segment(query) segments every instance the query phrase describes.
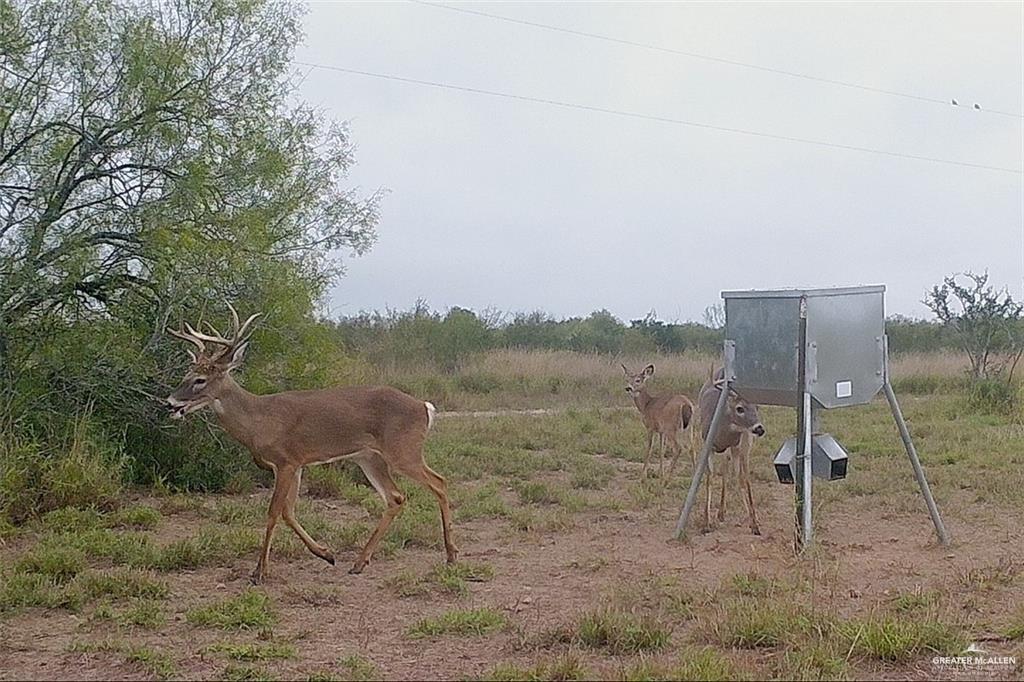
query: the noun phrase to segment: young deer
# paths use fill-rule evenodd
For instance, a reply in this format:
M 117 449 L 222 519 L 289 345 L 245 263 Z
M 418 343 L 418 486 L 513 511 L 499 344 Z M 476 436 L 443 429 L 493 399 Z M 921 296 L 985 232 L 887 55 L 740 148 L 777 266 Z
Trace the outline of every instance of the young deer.
M 719 522 L 724 521 L 726 505 L 726 484 L 731 470 L 738 464 L 740 481 L 744 489 L 751 531 L 756 535 L 760 535 L 749 479 L 748 459 L 754 436 L 760 437 L 767 433 L 759 418 L 758 406 L 745 400 L 731 389 L 726 406 L 727 413 L 713 439 L 713 453 L 728 452 L 722 467 L 722 488 L 717 518 Z M 714 411 L 724 383 L 724 369 L 720 369 L 707 380 L 701 389 L 698 399 L 703 438 L 707 440 Z M 705 530 L 710 529 L 710 520 L 712 488 L 710 474 L 707 487 L 704 521 Z
M 674 453 L 668 472 L 671 477 L 682 449 L 678 440 L 679 434 L 689 429 L 690 439 L 691 460 L 694 458 L 694 432 L 691 426 L 694 414 L 694 405 L 687 396 L 680 394 L 653 396 L 647 391 L 646 382 L 654 373 L 655 369 L 652 363 L 637 374 L 632 374 L 623 363 L 622 368 L 627 380 L 626 389 L 640 413 L 647 432 L 647 445 L 642 476 L 646 477 L 655 435 L 659 435 L 659 478 L 662 478 L 666 442 Z
M 438 499 L 448 563 L 455 563 L 458 551 L 451 537 L 451 516 L 445 480 L 426 465 L 422 452 L 423 443 L 434 419 L 435 407 L 391 387 L 349 387 L 255 395 L 242 388 L 230 373 L 241 365 L 257 313 L 240 324 L 236 311 L 228 304 L 232 316 L 233 334 L 226 339 L 210 325 L 211 335 L 200 333 L 187 324 L 184 331 L 168 330 L 171 334 L 194 345 L 198 352 L 188 351 L 193 362 L 179 387 L 167 398 L 173 420 L 210 406 L 225 431 L 250 450 L 257 464 L 274 472 L 275 485 L 269 508 L 265 536 L 252 581 L 259 584 L 269 573 L 269 557 L 274 528 L 282 518 L 313 554 L 334 565 L 335 559 L 331 551 L 311 538 L 294 515 L 303 466 L 347 460 L 357 463 L 387 506 L 377 526 L 349 572 L 361 573 L 387 529 L 402 509 L 405 498 L 391 477 L 395 470 L 428 488 Z

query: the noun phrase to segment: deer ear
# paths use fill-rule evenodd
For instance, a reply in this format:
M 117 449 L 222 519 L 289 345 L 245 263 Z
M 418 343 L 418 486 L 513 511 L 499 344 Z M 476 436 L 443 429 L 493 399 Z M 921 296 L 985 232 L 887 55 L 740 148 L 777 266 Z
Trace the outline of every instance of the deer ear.
M 245 341 L 234 349 L 231 354 L 227 369 L 229 371 L 234 369 L 241 365 L 249 343 L 248 341 Z
M 653 375 L 655 371 L 654 364 L 649 364 L 643 371 L 643 375 L 648 377 Z

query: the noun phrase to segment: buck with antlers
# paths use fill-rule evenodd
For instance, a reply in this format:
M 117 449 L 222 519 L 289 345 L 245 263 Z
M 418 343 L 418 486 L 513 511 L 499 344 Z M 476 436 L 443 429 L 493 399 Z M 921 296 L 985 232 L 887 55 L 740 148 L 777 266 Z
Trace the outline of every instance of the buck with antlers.
M 722 479 L 721 495 L 717 517 L 719 522 L 724 521 L 726 505 L 726 485 L 732 469 L 738 466 L 740 482 L 744 489 L 746 506 L 748 511 L 751 533 L 760 535 L 750 484 L 748 462 L 754 436 L 760 437 L 767 433 L 759 417 L 758 406 L 745 400 L 731 388 L 726 405 L 726 415 L 713 439 L 713 453 L 728 453 L 720 464 Z M 703 439 L 708 439 L 711 421 L 724 384 L 724 369 L 720 369 L 706 381 L 701 390 L 698 399 Z M 710 473 L 707 484 L 704 523 L 705 529 L 709 529 L 712 491 Z
M 659 436 L 659 478 L 662 477 L 666 444 L 674 453 L 668 472 L 671 477 L 682 450 L 678 438 L 683 431 L 689 430 L 690 440 L 691 460 L 695 457 L 694 446 L 694 431 L 691 427 L 694 414 L 694 405 L 687 396 L 680 394 L 653 396 L 647 391 L 646 382 L 655 373 L 654 365 L 650 364 L 639 373 L 633 375 L 623 363 L 622 368 L 627 381 L 626 389 L 640 413 L 647 432 L 647 445 L 642 476 L 646 477 L 651 453 L 653 449 L 655 436 Z
M 255 313 L 242 323 L 230 303 L 233 327 L 231 338 L 225 338 L 210 325 L 211 334 L 200 333 L 186 323 L 184 331 L 168 329 L 169 333 L 194 345 L 197 351 L 188 350 L 192 363 L 180 386 L 167 398 L 174 420 L 210 406 L 225 431 L 250 450 L 257 464 L 274 472 L 275 481 L 261 553 L 251 580 L 259 584 L 268 574 L 271 543 L 276 524 L 282 518 L 313 554 L 334 565 L 335 559 L 331 551 L 310 537 L 294 515 L 303 466 L 343 460 L 357 463 L 386 505 L 386 510 L 349 572 L 361 573 L 394 518 L 401 512 L 405 497 L 391 477 L 395 470 L 428 488 L 438 498 L 448 564 L 456 561 L 458 550 L 451 537 L 451 516 L 445 480 L 426 465 L 421 448 L 435 417 L 435 406 L 390 387 L 347 387 L 257 395 L 248 392 L 237 383 L 230 372 L 240 366 L 249 341 L 252 324 L 260 315 Z

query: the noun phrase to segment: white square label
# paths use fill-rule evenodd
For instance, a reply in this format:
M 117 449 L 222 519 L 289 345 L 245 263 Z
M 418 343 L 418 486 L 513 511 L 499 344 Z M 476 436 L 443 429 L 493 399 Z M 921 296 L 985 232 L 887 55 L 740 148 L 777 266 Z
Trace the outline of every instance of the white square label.
M 847 398 L 852 396 L 852 381 L 841 381 L 836 383 L 836 398 Z

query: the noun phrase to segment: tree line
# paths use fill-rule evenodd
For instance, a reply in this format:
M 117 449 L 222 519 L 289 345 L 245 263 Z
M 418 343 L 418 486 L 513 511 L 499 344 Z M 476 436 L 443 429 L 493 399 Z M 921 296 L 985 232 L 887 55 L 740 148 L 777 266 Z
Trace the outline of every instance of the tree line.
M 508 313 L 486 310 L 478 312 L 455 306 L 445 311 L 434 311 L 421 301 L 406 311 L 391 310 L 364 312 L 328 323 L 346 349 L 381 364 L 428 364 L 445 371 L 451 371 L 472 355 L 493 349 L 554 350 L 607 354 L 680 353 L 718 354 L 721 349 L 725 331 L 720 322 L 722 316 L 711 307 L 703 322 L 670 322 L 659 319 L 653 311 L 643 318 L 622 321 L 607 310 L 598 310 L 586 316 L 558 319 L 542 311 Z M 892 315 L 887 322 L 891 350 L 895 353 L 961 351 L 960 340 L 952 326 L 938 322 Z

